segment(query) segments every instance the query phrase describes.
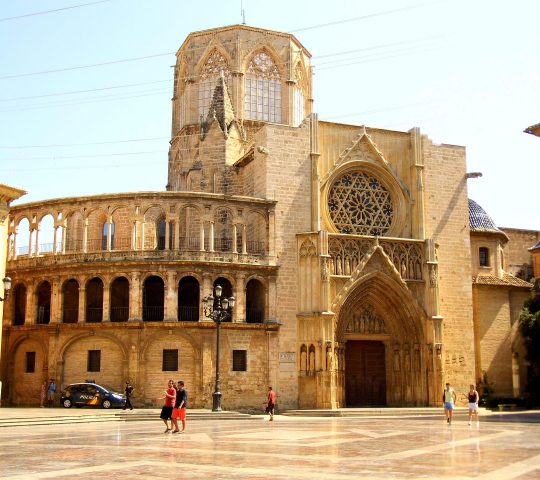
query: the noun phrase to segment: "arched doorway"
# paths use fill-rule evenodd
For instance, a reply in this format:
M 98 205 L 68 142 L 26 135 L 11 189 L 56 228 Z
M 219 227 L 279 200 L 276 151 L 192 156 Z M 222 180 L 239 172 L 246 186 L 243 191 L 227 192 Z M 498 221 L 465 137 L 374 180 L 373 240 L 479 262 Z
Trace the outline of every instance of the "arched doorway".
M 86 287 L 86 314 L 85 316 L 86 322 L 91 323 L 101 322 L 103 318 L 103 283 L 101 279 L 97 277 L 94 277 L 87 282 Z
M 186 276 L 180 280 L 178 288 L 178 321 L 199 321 L 200 298 L 200 288 L 198 280 L 191 276 Z
M 36 313 L 36 324 L 47 324 L 50 322 L 51 310 L 51 284 L 47 281 L 42 281 L 39 285 L 36 291 L 36 302 L 37 306 Z
M 62 307 L 62 319 L 63 323 L 78 323 L 79 293 L 79 286 L 78 282 L 74 279 L 70 279 L 63 284 L 62 293 L 63 300 Z
M 14 290 L 14 312 L 13 325 L 24 325 L 25 322 L 26 312 L 27 290 L 25 284 L 17 284 Z
M 130 295 L 129 291 L 130 287 L 128 279 L 125 277 L 118 277 L 111 283 L 110 290 L 110 321 L 112 322 L 127 321 L 129 317 L 129 305 Z
M 427 405 L 430 394 L 428 384 L 433 381 L 433 374 L 427 371 L 430 364 L 425 327 L 427 318 L 424 311 L 403 283 L 382 272 L 368 272 L 353 282 L 342 304 L 334 307 L 339 312 L 336 330 L 336 339 L 340 347 L 344 349 L 344 361 L 340 363 L 337 375 L 338 394 L 339 404 L 345 406 L 370 406 L 377 405 L 400 406 L 414 406 Z
M 263 284 L 259 281 L 255 279 L 251 279 L 247 284 L 246 289 L 246 323 L 263 323 L 265 314 L 265 290 Z
M 164 315 L 164 283 L 160 276 L 150 276 L 144 281 L 143 294 L 143 321 L 163 321 Z

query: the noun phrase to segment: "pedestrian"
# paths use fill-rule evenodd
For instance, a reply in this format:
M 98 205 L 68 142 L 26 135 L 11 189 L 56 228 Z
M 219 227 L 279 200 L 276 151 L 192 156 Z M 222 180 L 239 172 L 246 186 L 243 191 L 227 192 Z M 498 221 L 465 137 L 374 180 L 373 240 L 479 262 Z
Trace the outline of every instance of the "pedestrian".
M 271 386 L 269 386 L 268 389 L 268 395 L 267 400 L 266 413 L 270 415 L 269 421 L 273 421 L 274 414 L 275 410 L 277 396 L 275 392 L 273 390 Z
M 53 407 L 54 403 L 54 399 L 56 390 L 56 385 L 54 379 L 51 378 L 48 386 L 47 393 L 48 405 L 49 407 Z
M 177 396 L 176 395 L 175 407 L 173 411 L 172 420 L 174 427 L 173 433 L 184 433 L 186 426 L 186 414 L 188 394 L 186 389 L 184 387 L 184 383 L 181 379 L 178 383 Z M 182 423 L 182 430 L 179 430 L 178 425 L 178 417 Z
M 443 399 L 445 415 L 447 420 L 447 424 L 451 424 L 453 415 L 453 411 L 456 400 L 456 394 L 454 390 L 450 385 L 450 383 L 446 383 L 446 387 L 443 393 Z
M 479 398 L 479 394 L 475 388 L 475 384 L 470 384 L 470 389 L 467 395 L 468 399 L 468 425 L 471 425 L 473 415 L 475 415 L 477 424 L 479 424 L 479 413 L 478 408 Z
M 166 425 L 166 429 L 163 433 L 167 433 L 171 431 L 168 421 L 171 420 L 171 428 L 172 426 L 172 413 L 175 402 L 176 396 L 176 392 L 173 380 L 169 380 L 167 390 L 165 390 L 165 398 L 164 396 L 165 403 L 161 411 L 160 417 Z
M 125 405 L 123 409 L 130 408 L 130 410 L 134 410 L 131 401 L 131 396 L 133 392 L 134 388 L 133 387 L 128 380 L 126 383 L 125 390 L 126 401 Z
M 45 402 L 47 398 L 47 393 L 48 387 L 47 382 L 48 381 L 44 380 L 41 387 L 40 398 L 40 406 L 42 409 L 45 405 Z

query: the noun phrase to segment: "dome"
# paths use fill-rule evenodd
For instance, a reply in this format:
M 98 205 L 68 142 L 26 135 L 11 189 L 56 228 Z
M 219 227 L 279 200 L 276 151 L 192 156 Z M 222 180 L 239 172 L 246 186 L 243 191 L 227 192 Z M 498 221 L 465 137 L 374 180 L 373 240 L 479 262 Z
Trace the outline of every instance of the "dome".
M 474 201 L 470 199 L 468 199 L 469 216 L 470 230 L 475 232 L 479 232 L 494 233 L 500 234 L 507 238 L 506 234 L 498 228 L 492 218 L 487 214 L 483 208 Z

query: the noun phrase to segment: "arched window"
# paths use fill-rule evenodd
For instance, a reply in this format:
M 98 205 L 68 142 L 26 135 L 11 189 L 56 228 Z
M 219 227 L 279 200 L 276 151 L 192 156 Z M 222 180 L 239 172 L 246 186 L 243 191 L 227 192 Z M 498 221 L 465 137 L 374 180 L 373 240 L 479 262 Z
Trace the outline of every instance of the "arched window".
M 29 243 L 30 241 L 30 224 L 28 218 L 23 218 L 17 226 L 16 233 L 16 254 L 19 256 L 25 255 L 29 255 L 30 251 Z
M 110 222 L 104 222 L 103 225 L 102 229 L 101 248 L 103 250 L 107 250 L 108 248 L 108 233 L 110 230 L 111 244 L 111 250 L 115 249 L 114 248 L 114 241 L 115 225 L 113 222 L 109 223 Z
M 244 114 L 247 119 L 267 121 L 277 123 L 281 123 L 281 84 L 279 72 L 271 57 L 263 51 L 256 54 L 251 60 L 248 66 L 245 77 Z
M 225 58 L 221 53 L 216 50 L 214 50 L 209 56 L 202 69 L 200 75 L 198 95 L 198 99 L 199 115 L 205 117 L 208 113 L 214 90 L 218 79 L 222 73 L 225 78 L 227 83 L 230 76 L 230 72 Z
M 77 281 L 73 279 L 70 279 L 63 284 L 62 291 L 63 300 L 62 309 L 62 319 L 63 323 L 78 323 L 79 291 L 79 285 Z
M 166 221 L 165 219 L 161 219 L 158 223 L 156 231 L 157 237 L 157 249 L 160 250 L 164 250 L 166 245 Z
M 89 280 L 86 285 L 86 305 L 85 320 L 89 323 L 101 322 L 103 318 L 103 281 L 99 278 L 96 277 Z
M 214 218 L 214 249 L 217 251 L 228 252 L 232 252 L 232 214 L 227 210 L 222 209 L 216 211 Z
M 110 292 L 110 318 L 111 322 L 127 321 L 129 317 L 129 282 L 127 278 L 123 277 L 118 277 L 111 283 Z
M 265 293 L 264 286 L 258 280 L 252 279 L 247 283 L 246 290 L 246 323 L 264 323 L 265 303 Z
M 39 225 L 39 237 L 38 252 L 39 254 L 46 253 L 52 253 L 54 249 L 54 219 L 51 214 L 47 214 L 40 220 Z
M 489 267 L 490 263 L 489 260 L 489 249 L 486 247 L 480 247 L 479 250 L 479 265 L 482 267 Z
M 49 324 L 50 320 L 51 308 L 51 286 L 49 282 L 43 280 L 39 285 L 36 291 L 37 308 L 36 313 L 36 324 Z
M 162 321 L 164 317 L 164 283 L 160 276 L 150 276 L 144 281 L 143 294 L 143 321 Z
M 25 321 L 26 309 L 26 304 L 27 290 L 24 284 L 17 284 L 14 290 L 14 314 L 13 325 L 24 325 Z
M 191 276 L 186 276 L 180 280 L 178 288 L 178 321 L 199 321 L 200 296 L 200 288 L 198 280 Z

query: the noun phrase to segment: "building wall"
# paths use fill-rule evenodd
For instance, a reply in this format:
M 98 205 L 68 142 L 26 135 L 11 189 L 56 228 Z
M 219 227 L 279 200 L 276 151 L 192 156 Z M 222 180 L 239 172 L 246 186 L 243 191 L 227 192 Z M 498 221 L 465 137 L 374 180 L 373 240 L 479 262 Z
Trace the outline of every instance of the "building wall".
M 449 145 L 436 145 L 424 138 L 425 168 L 425 217 L 426 237 L 433 238 L 438 246 L 437 255 L 439 278 L 439 296 L 440 314 L 443 318 L 443 380 L 451 383 L 459 390 L 466 391 L 469 384 L 475 380 L 474 347 L 472 308 L 471 267 L 471 257 L 466 177 L 465 148 Z
M 509 273 L 525 280 L 529 280 L 534 276 L 533 265 L 533 254 L 528 249 L 537 244 L 540 240 L 540 231 L 511 228 L 501 228 L 509 239 L 505 249 L 505 270 Z

